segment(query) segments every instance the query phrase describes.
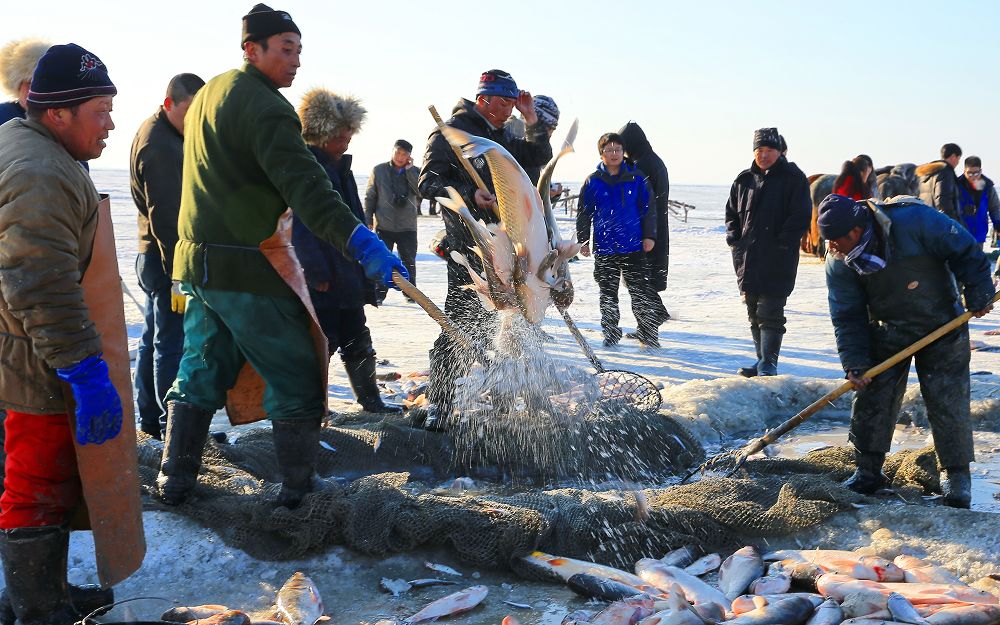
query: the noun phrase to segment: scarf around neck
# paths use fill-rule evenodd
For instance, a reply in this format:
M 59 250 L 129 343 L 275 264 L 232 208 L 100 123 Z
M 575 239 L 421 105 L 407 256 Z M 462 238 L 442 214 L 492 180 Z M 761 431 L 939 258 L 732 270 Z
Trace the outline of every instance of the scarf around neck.
M 864 232 L 861 239 L 856 247 L 844 257 L 844 261 L 847 266 L 854 270 L 860 275 L 866 275 L 874 273 L 882 269 L 886 266 L 885 260 L 876 254 L 876 249 L 874 233 L 874 223 L 869 223 Z

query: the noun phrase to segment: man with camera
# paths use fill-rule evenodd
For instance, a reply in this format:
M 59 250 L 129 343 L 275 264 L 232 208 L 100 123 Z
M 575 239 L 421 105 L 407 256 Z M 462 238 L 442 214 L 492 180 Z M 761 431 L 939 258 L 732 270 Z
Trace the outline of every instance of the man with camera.
M 391 160 L 374 166 L 368 181 L 365 197 L 365 221 L 367 226 L 374 230 L 390 250 L 398 246 L 398 253 L 409 274 L 411 283 L 416 284 L 417 216 L 421 199 L 417 191 L 418 169 L 413 166 L 412 144 L 402 138 L 395 142 Z M 387 291 L 383 289 L 380 294 L 383 298 Z

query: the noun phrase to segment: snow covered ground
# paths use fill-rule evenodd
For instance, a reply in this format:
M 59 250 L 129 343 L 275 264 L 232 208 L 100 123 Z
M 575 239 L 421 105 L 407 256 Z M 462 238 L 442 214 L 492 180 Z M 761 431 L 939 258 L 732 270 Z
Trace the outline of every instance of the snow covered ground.
M 664 384 L 664 408 L 690 419 L 693 428 L 707 444 L 749 436 L 790 416 L 842 382 L 827 305 L 821 260 L 801 258 L 797 286 L 786 307 L 787 327 L 777 378 L 747 380 L 733 376 L 736 369 L 752 361 L 753 348 L 724 238 L 723 211 L 728 188 L 677 185 L 670 197 L 697 206 L 686 223 L 672 217 L 670 279 L 665 301 L 672 317 L 660 330 L 661 349 L 645 351 L 627 339 L 611 350 L 601 347 L 597 288 L 592 276 L 592 258 L 571 265 L 577 294 L 570 311 L 607 369 L 630 369 Z M 396 600 L 375 590 L 380 576 L 418 578 L 425 556 L 463 568 L 446 554 L 412 554 L 377 560 L 337 549 L 304 562 L 262 563 L 227 547 L 213 533 L 167 511 L 145 512 L 149 553 L 142 569 L 118 588 L 119 597 L 160 595 L 185 604 L 222 603 L 254 609 L 265 608 L 284 579 L 298 568 L 312 575 L 326 599 L 334 624 L 377 620 L 379 616 L 400 615 L 448 592 L 434 588 Z M 920 525 L 920 507 L 902 509 L 897 505 L 889 515 L 874 507 L 838 517 L 838 522 L 810 533 L 805 546 L 849 548 L 869 545 L 871 532 L 884 526 L 893 532 L 892 539 L 881 533 L 880 554 L 910 547 L 946 564 L 961 552 L 960 574 L 980 575 L 1000 569 L 993 515 L 955 510 L 968 531 L 956 537 L 946 528 Z M 427 369 L 429 350 L 440 329 L 423 311 L 394 291 L 380 309 L 366 308 L 376 350 L 389 364 L 379 370 L 405 372 Z M 514 610 L 499 602 L 504 598 L 532 604 L 535 609 L 517 614 L 525 624 L 558 623 L 566 608 L 578 604 L 564 588 L 526 583 L 503 573 L 482 571 L 481 581 L 493 588 L 487 607 L 461 620 L 465 623 L 498 623 L 504 613 Z M 98 189 L 111 194 L 120 266 L 127 289 L 142 301 L 134 273 L 135 243 L 134 207 L 128 192 L 128 171 L 93 170 Z M 977 432 L 976 510 L 1000 510 L 994 497 L 1000 477 L 1000 435 Z M 847 403 L 843 400 L 820 421 L 780 445 L 783 454 L 796 455 L 822 444 L 845 444 Z M 418 286 L 433 300 L 443 305 L 446 283 L 444 262 L 426 250 L 428 241 L 443 224 L 425 212 L 419 227 Z M 1000 354 L 976 351 L 972 360 L 978 398 L 993 397 L 1000 385 Z M 586 361 L 561 320 L 551 308 L 543 328 L 557 340 L 546 347 L 559 356 Z M 74 535 L 70 579 L 79 582 L 95 579 L 89 534 Z M 335 410 L 354 410 L 353 398 L 342 367 L 333 366 L 330 378 L 331 407 Z M 983 337 L 983 331 L 1000 327 L 999 313 L 971 323 L 973 338 L 1000 346 L 1000 338 Z M 915 427 L 898 430 L 897 446 L 922 447 L 928 433 Z M 141 312 L 125 298 L 130 337 L 136 342 L 141 330 Z M 627 292 L 621 289 L 622 325 L 634 329 Z M 147 616 L 160 613 L 166 604 L 148 602 L 136 611 Z M 563 233 L 573 232 L 572 221 L 565 219 Z

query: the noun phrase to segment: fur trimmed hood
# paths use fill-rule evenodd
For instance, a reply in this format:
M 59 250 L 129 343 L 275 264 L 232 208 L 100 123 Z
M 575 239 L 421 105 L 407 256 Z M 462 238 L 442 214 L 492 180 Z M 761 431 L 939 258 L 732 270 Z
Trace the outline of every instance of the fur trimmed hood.
M 302 135 L 307 144 L 319 146 L 325 143 L 338 132 L 346 128 L 357 134 L 366 118 L 367 111 L 362 105 L 360 99 L 352 96 L 342 96 L 323 88 L 315 88 L 308 91 L 303 97 L 298 109 L 298 113 L 302 124 Z
M 915 174 L 920 177 L 936 175 L 944 169 L 949 166 L 947 162 L 940 160 L 938 160 L 918 166 L 915 171 Z
M 9 42 L 0 49 L 0 88 L 14 98 L 19 96 L 20 85 L 25 81 L 31 80 L 37 62 L 50 46 L 49 42 L 38 39 L 22 39 Z

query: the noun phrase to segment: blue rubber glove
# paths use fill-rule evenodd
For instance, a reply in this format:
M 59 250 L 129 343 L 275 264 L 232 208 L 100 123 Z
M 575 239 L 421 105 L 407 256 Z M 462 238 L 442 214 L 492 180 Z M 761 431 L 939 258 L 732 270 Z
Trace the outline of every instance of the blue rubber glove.
M 111 382 L 107 365 L 99 354 L 88 357 L 74 366 L 56 369 L 57 376 L 70 384 L 76 405 L 76 439 L 81 444 L 93 443 L 100 444 L 118 435 L 121 429 L 123 416 L 120 397 Z
M 393 271 L 398 271 L 404 278 L 409 279 L 408 274 L 401 260 L 389 250 L 378 236 L 363 225 L 358 225 L 347 241 L 348 250 L 361 265 L 367 277 L 371 280 L 389 287 L 396 288 L 393 279 Z

